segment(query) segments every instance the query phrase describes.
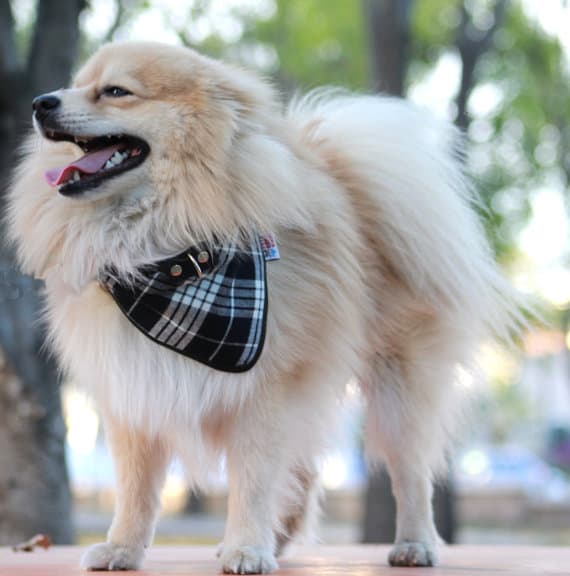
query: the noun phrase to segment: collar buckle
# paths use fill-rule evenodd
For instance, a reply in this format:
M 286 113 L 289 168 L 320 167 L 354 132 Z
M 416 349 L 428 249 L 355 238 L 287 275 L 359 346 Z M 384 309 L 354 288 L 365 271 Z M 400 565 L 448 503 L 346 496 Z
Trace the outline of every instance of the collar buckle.
M 192 264 L 199 280 L 201 278 L 203 277 L 203 272 L 201 267 L 199 263 L 195 257 L 189 252 L 186 255 Z

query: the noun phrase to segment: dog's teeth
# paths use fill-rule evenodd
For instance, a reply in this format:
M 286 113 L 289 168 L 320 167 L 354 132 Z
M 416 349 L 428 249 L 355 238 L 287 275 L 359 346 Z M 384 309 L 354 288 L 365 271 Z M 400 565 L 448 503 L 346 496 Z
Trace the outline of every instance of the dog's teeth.
M 112 160 L 108 160 L 105 165 L 105 168 L 108 169 L 113 168 L 114 166 L 114 164 L 110 161 Z
M 74 171 L 72 179 L 73 182 L 76 182 L 80 180 L 80 176 L 79 171 Z

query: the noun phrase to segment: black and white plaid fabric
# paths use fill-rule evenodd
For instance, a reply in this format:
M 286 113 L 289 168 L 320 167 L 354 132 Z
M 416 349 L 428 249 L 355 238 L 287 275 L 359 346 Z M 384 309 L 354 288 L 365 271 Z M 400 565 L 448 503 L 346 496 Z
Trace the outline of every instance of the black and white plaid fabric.
M 260 239 L 256 236 L 247 250 L 234 243 L 219 247 L 195 246 L 176 256 L 159 262 L 141 272 L 141 278 L 128 285 L 111 273 L 104 274 L 101 284 L 109 291 L 122 311 L 136 327 L 155 342 L 218 370 L 230 372 L 240 372 L 248 370 L 256 363 L 263 349 L 267 312 L 266 264 Z

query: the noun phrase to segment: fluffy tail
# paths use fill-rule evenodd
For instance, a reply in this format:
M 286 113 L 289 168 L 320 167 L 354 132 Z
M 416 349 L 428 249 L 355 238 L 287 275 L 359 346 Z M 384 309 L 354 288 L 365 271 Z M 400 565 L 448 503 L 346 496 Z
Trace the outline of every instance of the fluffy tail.
M 377 222 L 390 261 L 414 292 L 437 309 L 447 313 L 450 320 L 467 328 L 480 339 L 490 335 L 508 340 L 521 324 L 518 297 L 498 268 L 476 212 L 477 199 L 464 173 L 461 136 L 454 127 L 400 99 L 370 96 L 353 96 L 329 90 L 314 92 L 292 103 L 289 110 L 289 118 L 309 135 L 312 141 L 335 147 L 351 167 L 363 189 L 370 191 L 368 208 Z

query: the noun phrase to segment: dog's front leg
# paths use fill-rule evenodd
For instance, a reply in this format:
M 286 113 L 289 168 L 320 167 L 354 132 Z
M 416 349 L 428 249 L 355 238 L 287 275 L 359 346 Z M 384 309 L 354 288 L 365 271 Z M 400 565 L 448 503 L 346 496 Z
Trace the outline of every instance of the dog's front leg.
M 274 553 L 276 544 L 274 535 L 278 506 L 277 500 L 286 470 L 284 444 L 284 435 L 279 432 L 279 418 L 277 413 L 266 408 L 257 414 L 248 413 L 241 416 L 227 451 L 227 462 L 229 485 L 228 516 L 221 558 L 223 572 L 234 574 L 256 574 L 273 572 L 278 567 Z
M 122 426 L 112 418 L 105 418 L 106 437 L 111 448 L 114 459 L 117 485 L 115 515 L 105 543 L 101 543 L 90 547 L 83 556 L 81 564 L 82 568 L 92 570 L 127 570 L 140 568 L 144 555 L 144 551 L 151 543 L 160 502 L 160 494 L 169 460 L 169 452 L 164 444 L 157 438 L 151 438 L 126 426 Z

